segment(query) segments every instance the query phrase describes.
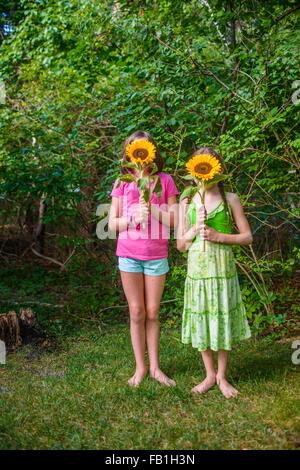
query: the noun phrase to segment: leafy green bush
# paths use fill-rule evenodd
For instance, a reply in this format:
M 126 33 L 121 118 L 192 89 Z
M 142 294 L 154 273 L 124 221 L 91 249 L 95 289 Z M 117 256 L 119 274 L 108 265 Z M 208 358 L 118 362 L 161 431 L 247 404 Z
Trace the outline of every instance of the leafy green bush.
M 26 226 L 29 213 L 37 224 L 39 202 L 43 200 L 47 208 L 42 220 L 52 235 L 46 234 L 46 253 L 66 259 L 75 246 L 81 262 L 93 252 L 98 256 L 110 246 L 110 242 L 95 240 L 96 207 L 99 202 L 108 202 L 110 190 L 117 173 L 122 140 L 138 128 L 150 131 L 158 142 L 168 171 L 174 175 L 180 191 L 184 188 L 182 177 L 185 161 L 197 145 L 207 144 L 220 149 L 232 178 L 227 190 L 239 193 L 254 234 L 253 249 L 236 249 L 244 294 L 251 319 L 258 325 L 273 322 L 280 289 L 275 291 L 272 280 L 279 277 L 284 285 L 286 277 L 296 275 L 300 259 L 293 250 L 299 243 L 299 161 L 297 157 L 300 141 L 297 130 L 299 103 L 298 29 L 295 2 L 259 1 L 243 2 L 211 0 L 207 2 L 192 1 L 118 1 L 59 0 L 34 2 L 21 0 L 14 16 L 8 19 L 10 25 L 0 47 L 0 78 L 5 85 L 6 101 L 0 105 L 0 170 L 1 222 Z M 171 319 L 182 306 L 183 274 L 181 255 L 175 258 L 165 294 L 166 301 L 176 297 L 178 301 L 163 304 L 163 311 Z M 97 295 L 86 293 L 77 300 L 92 316 L 98 307 Z M 102 300 L 110 304 L 119 302 L 119 293 L 101 284 Z M 74 255 L 68 266 L 76 261 Z

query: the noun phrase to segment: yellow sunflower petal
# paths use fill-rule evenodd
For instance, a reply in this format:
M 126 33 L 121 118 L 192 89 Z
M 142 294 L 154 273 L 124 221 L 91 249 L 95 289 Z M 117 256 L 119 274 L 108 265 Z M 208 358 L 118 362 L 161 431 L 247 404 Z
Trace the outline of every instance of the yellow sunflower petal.
M 153 162 L 155 158 L 156 148 L 152 143 L 147 140 L 137 140 L 129 144 L 126 148 L 126 154 L 130 159 L 134 163 L 138 163 L 143 165 L 147 165 Z
M 219 160 L 215 157 L 209 154 L 199 154 L 191 158 L 186 164 L 186 166 L 192 176 L 196 177 L 203 180 L 209 180 L 213 178 L 217 174 L 221 172 L 222 168 Z

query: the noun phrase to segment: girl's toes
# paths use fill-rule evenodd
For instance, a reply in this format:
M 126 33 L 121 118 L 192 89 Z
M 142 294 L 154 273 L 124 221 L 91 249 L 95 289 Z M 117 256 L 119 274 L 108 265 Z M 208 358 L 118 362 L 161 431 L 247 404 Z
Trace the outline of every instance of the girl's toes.
M 176 386 L 176 382 L 172 379 L 169 379 L 168 381 L 170 386 Z
M 127 381 L 128 385 L 132 387 L 135 386 L 135 383 L 133 378 L 132 378 Z
M 135 387 L 139 384 L 137 384 L 135 376 L 134 376 L 127 381 L 128 385 L 132 386 L 130 387 Z
M 127 381 L 128 385 L 133 386 L 131 387 L 136 387 L 140 385 L 140 384 L 144 378 L 146 374 L 146 371 L 141 371 L 143 372 L 135 373 L 133 377 L 132 377 Z
M 157 369 L 150 373 L 151 377 L 151 378 L 156 380 L 163 385 L 170 386 L 175 386 L 176 384 L 176 382 L 172 379 L 171 379 L 159 369 Z

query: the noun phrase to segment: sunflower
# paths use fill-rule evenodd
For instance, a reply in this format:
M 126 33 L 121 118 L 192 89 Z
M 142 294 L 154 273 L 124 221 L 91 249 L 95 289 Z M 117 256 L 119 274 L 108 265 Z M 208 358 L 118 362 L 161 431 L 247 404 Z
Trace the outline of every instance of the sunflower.
M 202 180 L 209 180 L 213 178 L 216 174 L 220 173 L 222 169 L 219 160 L 215 157 L 209 154 L 197 154 L 186 163 L 186 167 L 193 176 L 198 178 Z
M 156 150 L 155 146 L 147 140 L 137 140 L 126 146 L 126 154 L 130 159 L 134 163 L 139 163 L 143 165 L 147 165 L 153 162 L 155 158 L 155 154 Z

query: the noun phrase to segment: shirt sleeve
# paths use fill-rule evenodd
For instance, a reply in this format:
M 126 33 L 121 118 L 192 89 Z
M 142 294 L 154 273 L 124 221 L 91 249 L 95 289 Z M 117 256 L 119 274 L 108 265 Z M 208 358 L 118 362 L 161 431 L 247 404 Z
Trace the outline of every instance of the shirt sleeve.
M 168 175 L 168 178 L 166 184 L 166 197 L 168 198 L 172 196 L 180 194 L 176 186 L 172 176 L 170 175 Z
M 122 180 L 119 187 L 117 187 L 117 181 L 119 180 L 115 180 L 113 188 L 110 194 L 110 196 L 117 196 L 115 197 L 123 196 L 124 194 L 124 183 Z

